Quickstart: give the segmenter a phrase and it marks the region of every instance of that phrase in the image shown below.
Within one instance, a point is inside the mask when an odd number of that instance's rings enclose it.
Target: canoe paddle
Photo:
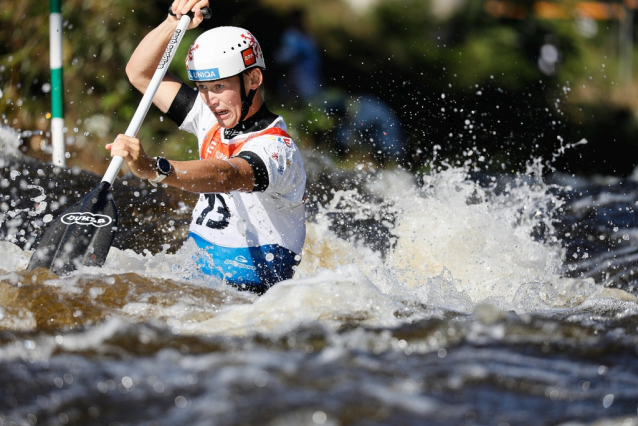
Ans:
[[[123,163],[123,156],[114,156],[100,184],[81,200],[67,209],[50,224],[34,252],[27,267],[29,271],[43,266],[58,275],[67,275],[81,265],[88,266],[100,266],[104,264],[118,227],[118,212],[111,193],[111,187]],[[193,16],[192,12],[181,17],[144,95],[126,131],[126,135],[132,137],[136,136],[147,113],[187,28]],[[202,9],[205,20],[212,15],[211,9],[207,7]]]

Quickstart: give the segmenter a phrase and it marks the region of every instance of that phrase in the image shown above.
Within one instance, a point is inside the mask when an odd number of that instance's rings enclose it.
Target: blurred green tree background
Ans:
[[[400,118],[408,155],[404,166],[414,171],[427,169],[437,145],[446,161],[461,163],[469,158],[478,168],[500,172],[521,171],[532,156],[550,159],[565,146],[587,138],[588,143],[566,151],[553,162],[555,168],[569,173],[631,175],[638,153],[636,134],[638,126],[633,40],[636,2],[629,0],[610,2],[506,0],[240,0],[212,3],[213,18],[185,36],[170,71],[186,80],[183,59],[190,43],[202,31],[220,25],[235,25],[250,29],[260,41],[267,60],[266,85],[270,108],[284,116],[303,149],[321,151],[346,168],[362,161],[374,161],[367,147],[346,154],[335,149],[334,130],[340,119],[329,107],[331,96],[366,94],[384,100]],[[108,153],[103,146],[125,130],[141,97],[130,85],[123,68],[141,37],[165,18],[169,3],[155,0],[125,1],[63,0],[65,120],[69,155],[67,164],[102,173],[108,165]],[[48,2],[0,0],[0,113],[4,124],[20,131],[43,131],[45,135],[24,137],[24,153],[50,162],[48,138],[50,102]],[[324,95],[310,103],[281,98],[276,88],[279,75],[286,71],[273,61],[283,31],[290,23],[292,10],[299,8],[305,10],[308,26],[321,48]],[[164,154],[170,158],[187,159],[197,157],[196,139],[181,131],[153,107],[139,133],[150,155]]]

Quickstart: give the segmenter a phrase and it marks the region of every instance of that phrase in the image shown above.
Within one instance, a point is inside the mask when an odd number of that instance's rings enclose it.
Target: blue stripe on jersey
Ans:
[[[293,266],[300,264],[300,257],[293,252],[278,245],[267,245],[256,247],[231,248],[215,245],[191,231],[188,237],[193,239],[198,247],[206,251],[197,261],[203,273],[214,276],[219,279],[225,279],[227,283],[242,288],[246,286],[248,290],[262,292],[278,282],[292,278],[294,273]]]

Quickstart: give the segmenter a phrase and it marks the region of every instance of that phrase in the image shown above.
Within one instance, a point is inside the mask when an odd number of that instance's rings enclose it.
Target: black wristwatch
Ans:
[[[158,176],[153,179],[149,179],[149,182],[154,186],[156,186],[173,172],[172,166],[170,163],[166,158],[158,156],[156,159],[156,169]]]

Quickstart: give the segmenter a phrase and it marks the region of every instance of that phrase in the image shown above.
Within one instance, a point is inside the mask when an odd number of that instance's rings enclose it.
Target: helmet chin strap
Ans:
[[[245,93],[245,86],[243,78],[243,72],[238,76],[240,80],[240,89],[241,101],[242,105],[241,116],[239,122],[243,122],[246,117],[252,104],[254,97],[257,91],[251,88],[248,94]]]

